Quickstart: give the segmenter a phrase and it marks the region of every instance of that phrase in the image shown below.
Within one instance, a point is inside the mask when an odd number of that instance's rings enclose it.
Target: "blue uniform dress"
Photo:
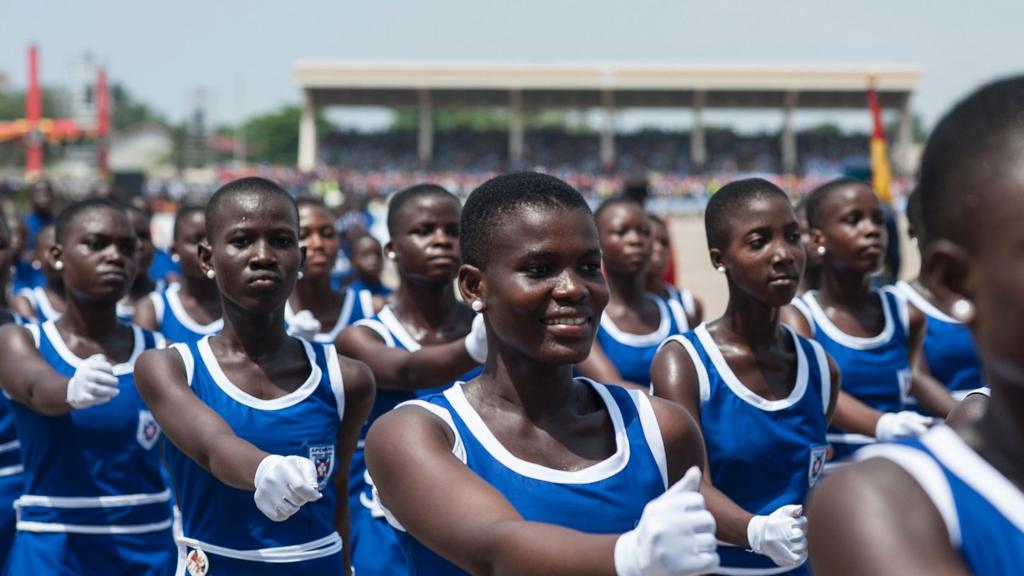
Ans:
[[[170,342],[195,342],[207,335],[218,333],[223,329],[223,320],[219,318],[208,324],[201,324],[192,318],[185,309],[180,298],[180,284],[172,283],[162,292],[154,292],[149,295],[156,314],[158,331]]]
[[[15,535],[15,519],[14,502],[22,494],[23,482],[20,443],[17,436],[14,418],[10,405],[11,401],[5,394],[0,394],[0,569],[4,565]],[[29,321],[11,312],[15,325],[25,325]]]
[[[352,459],[349,482],[349,492],[352,527],[351,543],[352,563],[358,575],[387,575],[407,572],[406,561],[393,531],[388,525],[384,517],[384,512],[373,492],[372,480],[367,472],[363,447],[365,436],[371,424],[379,417],[401,403],[420,397],[433,395],[447,388],[450,384],[437,388],[412,391],[378,388],[374,404],[367,421],[362,430],[360,440]],[[421,349],[421,345],[412,337],[394,314],[390,306],[386,306],[372,319],[357,321],[355,325],[371,329],[382,338],[387,346],[413,352]],[[480,372],[479,367],[462,376],[459,380],[468,380],[476,377]]]
[[[223,418],[237,436],[272,454],[305,456],[315,463],[322,499],[301,506],[298,512],[283,522],[270,521],[256,506],[252,492],[233,488],[221,482],[169,442],[165,446],[165,454],[182,519],[182,534],[179,538],[179,575],[184,576],[186,559],[200,550],[206,557],[210,576],[276,574],[342,574],[344,569],[343,544],[334,524],[337,496],[334,487],[336,445],[345,403],[340,364],[333,345],[318,345],[302,340],[310,365],[310,375],[299,388],[287,395],[273,400],[258,399],[241,390],[226,377],[210,347],[210,337],[195,342],[174,344],[173,348],[182,356],[190,387],[197,397]]]
[[[681,332],[685,332],[691,329],[689,318],[696,315],[696,300],[693,294],[688,290],[684,289],[680,289],[673,285],[669,284],[664,284],[665,288],[668,293],[668,297],[664,299],[669,308],[677,325]]]
[[[647,503],[666,491],[668,484],[666,454],[662,436],[648,396],[638,391],[588,381],[605,405],[615,433],[616,452],[605,460],[578,471],[557,470],[520,459],[508,451],[489,430],[486,424],[468,402],[460,382],[439,394],[408,403],[427,410],[444,420],[455,435],[454,454],[476,474],[502,494],[525,520],[557,525],[593,534],[616,534],[634,529]],[[409,562],[411,575],[461,575],[466,573],[404,532],[393,518],[389,518],[395,527]]]
[[[116,304],[116,312],[120,321],[127,323],[133,323],[135,311],[135,306],[127,303],[128,302],[124,299]],[[162,280],[157,280],[155,284],[154,290],[147,295],[146,298],[159,298],[159,293],[166,289],[166,283]]]
[[[344,290],[344,300],[337,319],[330,331],[318,334],[310,341],[316,343],[333,344],[338,334],[345,328],[359,320],[374,317],[373,295],[365,290],[357,292],[351,288]],[[289,302],[285,308],[285,321],[287,327],[297,313],[293,310]]]
[[[813,336],[837,364],[842,378],[842,389],[874,409],[883,412],[897,412],[906,408],[911,382],[911,372],[909,364],[909,324],[907,302],[892,289],[881,289],[876,292],[881,299],[885,322],[880,334],[870,337],[857,337],[846,334],[831,322],[815,299],[815,292],[808,292],[803,298],[811,315]],[[833,451],[832,462],[844,459],[861,447],[876,442],[873,437],[850,433],[831,427],[828,438]]]
[[[37,286],[30,289],[23,289],[17,292],[17,295],[23,297],[29,301],[35,313],[36,316],[35,323],[42,323],[51,320],[56,320],[61,317],[61,313],[56,310],[52,303],[43,286]]]
[[[819,343],[800,337],[788,327],[783,326],[792,337],[797,357],[797,369],[795,385],[787,399],[768,400],[754,393],[738,380],[703,323],[694,330],[668,340],[678,342],[689,354],[697,372],[700,390],[700,417],[712,483],[743,509],[757,515],[767,515],[784,505],[803,504],[809,491],[824,469],[827,453],[827,411],[831,395],[831,382],[826,354]],[[806,565],[795,569],[778,567],[769,557],[727,544],[720,544],[721,574],[763,575],[789,573],[809,574]]]
[[[371,295],[380,296],[390,296],[394,291],[387,287],[383,283],[378,280],[376,283],[367,283],[358,278],[348,286],[357,292],[360,292],[365,290],[370,292]]]
[[[44,416],[17,402],[9,402],[20,438],[24,480],[23,493],[15,503],[17,532],[4,573],[14,575],[65,574],[87,575],[164,576],[174,569],[176,557],[171,528],[171,495],[162,475],[159,447],[160,430],[134,385],[134,362],[144,350],[163,346],[162,337],[134,326],[135,346],[129,361],[113,366],[120,394],[104,404],[73,411],[61,416]],[[84,360],[71,353],[52,321],[28,328],[33,334],[42,357],[59,374],[70,377]]]
[[[918,438],[874,445],[859,451],[855,457],[859,460],[876,457],[887,459],[901,466],[919,485],[928,496],[943,519],[951,544],[960,554],[973,575],[1024,576],[1024,493],[962,440],[958,434],[946,426],[937,426]]]
[[[932,375],[947,386],[955,399],[960,401],[971,391],[983,386],[982,372],[972,334],[966,326],[944,313],[932,304],[912,286],[905,282],[900,282],[896,287],[910,303],[927,316],[927,327],[923,347],[924,358]]]
[[[650,365],[660,344],[668,337],[685,332],[687,325],[681,325],[664,300],[653,294],[648,294],[649,298],[656,303],[660,314],[659,326],[655,331],[648,334],[634,334],[623,331],[615,324],[607,313],[603,314],[597,332],[597,339],[603,351],[625,380],[639,384],[646,385],[650,383]]]
[[[33,267],[31,262],[23,258],[19,258],[14,264],[11,277],[11,287],[13,292],[17,293],[24,289],[29,289],[44,285],[45,279],[41,271]]]

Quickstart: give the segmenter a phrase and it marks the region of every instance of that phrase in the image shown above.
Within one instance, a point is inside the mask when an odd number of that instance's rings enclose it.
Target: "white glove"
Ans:
[[[487,347],[486,330],[483,315],[478,313],[473,320],[471,330],[465,339],[465,346],[468,353],[473,360],[481,364],[485,363],[487,355]]]
[[[879,441],[887,441],[903,437],[916,437],[925,433],[933,422],[933,418],[910,411],[903,411],[894,413],[885,413],[881,416],[876,425],[875,436]]]
[[[307,340],[311,340],[321,332],[322,325],[309,310],[301,310],[294,315],[290,320],[288,324],[288,334]]]
[[[782,567],[794,567],[804,563],[807,558],[806,517],[802,516],[802,505],[787,505],[779,508],[767,516],[759,515],[753,517],[748,524],[747,535],[751,550],[759,554],[765,555],[772,559],[775,564]]]
[[[86,408],[108,402],[119,394],[117,377],[113,375],[113,368],[103,354],[96,354],[83,361],[69,380],[67,385],[66,398],[67,403],[75,409]]]
[[[256,488],[254,498],[257,508],[272,521],[280,522],[285,520],[294,514],[306,503],[319,500],[322,496],[318,488],[315,466],[307,457],[271,455],[263,459],[257,469],[254,480]]]
[[[692,467],[683,478],[662,495],[647,504],[635,529],[620,536],[615,545],[614,555],[616,572],[620,576],[687,576],[712,572],[719,567],[719,557],[716,551],[715,520],[705,506],[704,498],[699,492],[701,473],[697,467]]]

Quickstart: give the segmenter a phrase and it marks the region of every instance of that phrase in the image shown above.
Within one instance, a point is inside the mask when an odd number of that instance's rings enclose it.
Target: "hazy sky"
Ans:
[[[44,83],[64,84],[76,59],[88,51],[137,96],[177,120],[194,104],[197,87],[205,87],[213,120],[226,123],[300,99],[292,65],[299,59],[375,59],[565,61],[589,60],[760,63],[918,64],[924,77],[913,104],[929,124],[956,99],[982,81],[1024,69],[1024,53],[1019,42],[1024,2],[1006,0],[997,2],[869,0],[629,0],[614,2],[603,0],[385,0],[355,1],[125,0],[0,0],[0,68],[17,87],[25,84],[25,49],[31,41],[40,45]]]

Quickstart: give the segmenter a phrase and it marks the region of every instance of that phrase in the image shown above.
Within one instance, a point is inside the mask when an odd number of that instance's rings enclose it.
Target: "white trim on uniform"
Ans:
[[[961,529],[953,495],[947,477],[935,460],[920,450],[897,444],[877,444],[862,449],[855,454],[854,461],[862,461],[871,458],[881,458],[897,464],[912,477],[930,499],[943,520],[952,545],[958,548],[961,543]]]
[[[378,314],[379,320],[395,338],[399,342],[410,352],[415,352],[421,349],[421,345],[407,330],[394,313],[390,306],[385,306]]]
[[[6,453],[20,448],[20,441],[17,439],[0,444],[0,454]]]
[[[188,386],[191,387],[193,379],[195,360],[190,350],[186,344],[182,343],[175,343],[170,346],[170,349],[177,351],[183,362],[186,372],[186,381]]]
[[[323,344],[324,352],[328,370],[328,375],[332,391],[336,400],[339,422],[343,419],[345,411],[345,399],[344,383],[337,350],[333,344]]]
[[[1024,532],[1024,493],[969,446],[949,427],[940,424],[919,439],[942,464],[979,494],[1021,531]]]
[[[56,326],[53,320],[40,324],[41,330],[45,332],[51,344],[60,357],[71,366],[77,369],[86,359],[79,357],[70,350]],[[145,349],[145,339],[142,329],[135,325],[131,325],[134,341],[133,349],[128,360],[113,366],[113,375],[119,376],[133,373],[135,362]]]
[[[796,381],[789,395],[785,398],[774,400],[769,400],[755,393],[741,382],[730,367],[707,329],[706,324],[702,324],[695,329],[696,335],[722,380],[737,397],[763,411],[779,411],[793,406],[802,399],[806,391],[809,372],[805,353],[795,332],[787,326],[782,326],[791,336],[797,357],[797,366]]]
[[[163,320],[165,312],[164,302],[160,292],[154,291],[148,294],[148,297],[153,305],[156,324],[159,327]]]
[[[204,325],[199,323],[188,314],[179,296],[180,284],[176,282],[170,285],[164,293],[172,313],[178,322],[187,329],[197,334],[206,335],[218,332],[223,329],[223,318],[219,318],[208,324]]]
[[[769,576],[786,573],[797,567],[792,566],[786,567],[749,568],[731,567],[719,566],[713,573],[728,576]],[[719,545],[733,546],[727,543],[719,542]]]
[[[692,363],[698,378],[699,392],[699,400],[701,405],[710,399],[710,381],[708,372],[694,346],[688,339],[681,335],[673,335],[662,343],[659,347],[659,351],[670,342],[675,342],[681,345],[690,357]],[[702,323],[698,329],[706,325]],[[652,384],[652,394],[653,392],[653,382]]]
[[[667,456],[663,437],[649,396],[638,390],[629,390],[629,395],[636,407],[645,439],[659,470],[666,491],[669,486],[667,467]]]
[[[461,381],[444,391],[446,398],[473,434],[476,439],[491,456],[512,471],[520,475],[548,482],[562,484],[584,484],[596,482],[606,479],[618,473],[628,464],[630,456],[630,448],[626,430],[620,409],[606,387],[584,378],[580,378],[592,387],[604,403],[611,420],[615,437],[616,451],[608,458],[580,470],[570,471],[555,469],[521,459],[509,452],[492,433],[465,396]]]
[[[170,501],[171,493],[168,488],[158,493],[129,494],[93,497],[62,497],[25,494],[17,498],[12,505],[16,509],[28,506],[67,509],[102,508],[110,508],[128,506],[136,506]]]
[[[15,528],[19,531],[41,533],[71,533],[95,535],[119,535],[148,533],[166,530],[172,526],[173,520],[169,518],[162,521],[148,524],[128,525],[86,525],[28,521],[17,520]]]
[[[35,345],[38,350],[41,344],[41,335],[39,325],[34,323],[24,324],[23,328],[27,330],[31,335],[34,341]]]
[[[357,293],[362,313],[364,318],[370,318],[375,314],[374,307],[373,294],[367,289],[363,289]]]
[[[626,332],[620,329],[606,312],[602,314],[600,325],[611,337],[620,343],[628,346],[639,347],[658,345],[670,335],[671,329],[671,314],[664,300],[649,292],[646,297],[653,301],[658,307],[660,318],[658,327],[655,331],[645,334],[637,334]]]
[[[335,531],[322,538],[301,544],[248,550],[241,550],[219,546],[183,536],[178,537],[179,551],[179,556],[182,552],[181,547],[198,549],[206,553],[238,560],[266,563],[289,563],[307,561],[330,556],[341,552],[343,545],[340,535]]]
[[[46,318],[39,321],[58,320],[62,314],[55,309],[44,287],[38,286],[32,289],[33,293],[33,302],[42,312]]]
[[[820,343],[814,340],[808,340],[814,352],[819,369],[821,389],[821,394],[823,405],[823,413],[827,414],[831,399],[831,373],[827,355]]]
[[[813,338],[815,331],[815,325],[812,313],[806,302],[798,295],[791,300],[789,304],[792,307],[803,316],[808,325],[810,334]]]
[[[910,284],[901,280],[896,285],[895,290],[900,291],[905,299],[916,308],[929,317],[933,317],[947,323],[959,325],[963,323],[949,316],[929,301]]]
[[[808,306],[815,324],[819,328],[831,339],[848,348],[859,350],[870,350],[886,343],[892,338],[895,328],[894,320],[887,302],[882,291],[874,290],[878,297],[883,310],[884,320],[884,325],[880,333],[870,337],[860,337],[849,335],[838,328],[829,318],[816,299],[814,290],[804,295],[804,301]]]
[[[968,396],[976,394],[984,396],[990,398],[991,396],[991,390],[989,386],[985,386],[973,390],[967,391],[963,398],[965,398]]]
[[[12,476],[18,474],[23,473],[24,469],[22,464],[13,465],[0,468],[0,477],[5,477]]]
[[[360,326],[371,330],[379,336],[381,337],[387,347],[392,348],[396,348],[396,343],[394,338],[390,332],[382,323],[377,320],[369,319],[362,319],[355,322],[352,326]]]
[[[337,318],[331,330],[325,333],[321,332],[314,336],[313,340],[324,343],[328,341],[333,342],[341,331],[348,326],[354,305],[353,301],[355,296],[351,289],[347,289],[343,295],[343,303],[341,307]],[[296,313],[292,308],[290,302],[287,302],[285,308],[285,322],[291,324]]]
[[[310,367],[310,373],[305,382],[295,390],[283,396],[269,400],[257,398],[245,392],[229,380],[222,370],[210,346],[210,336],[206,336],[196,343],[203,362],[218,387],[231,398],[242,404],[258,410],[281,410],[300,403],[312,394],[320,383],[322,372],[316,362],[312,346],[308,341],[296,338],[304,347]]]

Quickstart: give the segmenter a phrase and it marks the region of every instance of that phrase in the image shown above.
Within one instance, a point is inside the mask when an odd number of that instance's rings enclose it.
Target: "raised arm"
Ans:
[[[450,382],[478,365],[468,352],[465,341],[469,336],[444,344],[423,347],[414,352],[387,346],[380,335],[367,326],[352,326],[342,331],[337,340],[338,349],[340,353],[366,363],[372,371],[378,388],[385,389],[412,390],[437,387]]]
[[[152,300],[153,294],[147,296],[136,303],[133,321],[136,325],[152,331],[158,331],[156,311]]]
[[[374,402],[375,390],[373,375],[365,364],[356,360],[339,356],[342,376],[344,384],[345,406],[337,441],[337,448],[335,474],[333,481],[337,498],[335,513],[335,527],[345,543],[350,543],[350,516],[348,492],[348,472],[352,456],[356,447],[362,426],[366,420]],[[344,546],[345,568],[346,575],[350,570],[350,546]]]
[[[5,367],[0,373],[0,384],[11,398],[36,412],[49,416],[61,416],[78,407],[82,408],[108,400],[117,394],[117,379],[113,375],[109,363],[96,361],[90,358],[71,379],[59,374],[42,358],[28,329],[12,324],[0,326],[0,366]],[[95,393],[95,402],[78,401],[73,395],[70,399],[77,405],[69,403],[69,382],[78,375],[82,394],[78,398],[84,400],[84,394]],[[105,370],[100,369],[91,374],[93,364],[105,364]],[[90,371],[91,380],[84,380],[85,371]],[[92,385],[98,386],[95,390],[89,389]],[[101,394],[105,400],[100,399]]]
[[[623,387],[645,391],[649,390],[647,383],[636,383],[623,379],[619,371],[603,351],[599,343],[596,339],[592,345],[591,352],[585,360],[576,365],[576,372],[580,375],[601,383],[618,385]]]

